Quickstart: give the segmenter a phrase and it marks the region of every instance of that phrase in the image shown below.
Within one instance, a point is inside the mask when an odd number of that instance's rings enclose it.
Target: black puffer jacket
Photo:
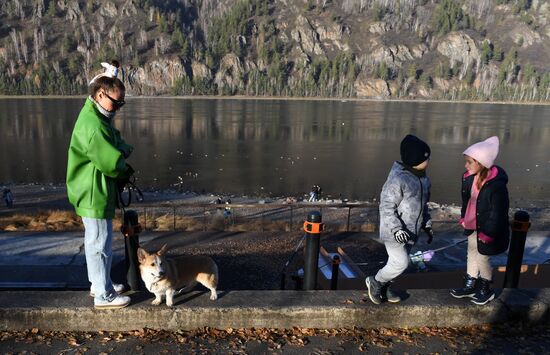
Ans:
[[[508,214],[509,206],[509,197],[507,187],[508,178],[506,173],[502,168],[495,166],[498,170],[497,175],[493,178],[485,182],[478,194],[476,209],[476,215],[478,239],[478,251],[483,255],[495,255],[503,253],[508,249],[509,241],[509,218]],[[463,219],[465,215],[467,206],[471,195],[471,190],[475,175],[469,175],[465,174],[462,181],[462,201],[461,218]],[[473,230],[465,230],[466,235],[472,234]]]

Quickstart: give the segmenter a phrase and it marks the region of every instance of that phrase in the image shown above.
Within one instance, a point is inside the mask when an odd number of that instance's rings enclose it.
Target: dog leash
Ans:
[[[290,263],[294,258],[296,254],[300,248],[307,235],[305,232],[302,238],[301,238],[294,251],[290,258],[288,259],[283,268],[280,275],[281,275],[281,289],[285,289],[286,269]]]
[[[449,245],[444,246],[433,250],[429,250],[415,254],[410,254],[409,257],[413,263],[418,259],[422,259],[422,261],[430,261],[428,260],[424,260],[424,256],[430,256],[429,259],[437,252],[451,248],[459,245],[463,243],[467,242],[468,239],[464,239]],[[350,265],[362,266],[378,264],[383,264],[387,261],[381,261],[379,262],[366,262],[354,263],[356,262],[347,263]],[[320,269],[327,266],[333,264],[330,262],[318,267]],[[546,261],[547,263],[550,259]]]
[[[132,193],[136,194],[136,202],[144,202],[144,196],[142,192],[139,188],[135,183],[136,179],[134,175],[132,175],[125,184],[121,190],[120,188],[118,195],[121,207],[124,212],[124,208],[129,207],[132,201]],[[125,188],[128,192],[128,197],[127,202],[125,202],[122,193]]]

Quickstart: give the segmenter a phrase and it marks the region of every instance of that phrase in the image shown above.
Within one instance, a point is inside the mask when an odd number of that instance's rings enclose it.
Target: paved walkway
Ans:
[[[537,323],[550,323],[550,293],[549,289],[537,290],[507,290],[503,292],[498,299],[484,306],[477,306],[467,300],[459,300],[451,297],[446,290],[410,290],[408,299],[398,304],[373,305],[370,301],[363,301],[365,294],[361,291],[236,291],[222,292],[217,301],[210,301],[207,292],[197,291],[179,296],[174,307],[150,305],[151,295],[144,292],[130,295],[134,303],[127,308],[116,310],[97,310],[91,307],[92,301],[86,291],[0,291],[0,330],[30,329],[80,331],[105,330],[125,331],[143,328],[172,330],[211,327],[220,329],[235,328],[288,328],[297,327],[320,328],[350,328],[409,327],[432,326],[447,327],[511,321],[523,321]]]
[[[285,328],[296,326],[320,328],[359,327],[371,328],[386,327],[457,326],[520,320],[537,323],[550,323],[550,289],[534,289],[504,290],[497,300],[485,306],[477,306],[466,300],[456,300],[449,295],[447,289],[410,289],[406,300],[396,305],[384,304],[378,307],[365,300],[365,290],[333,291],[307,291],[245,290],[221,291],[219,300],[212,302],[201,288],[177,298],[175,307],[169,308],[164,305],[156,307],[150,305],[153,296],[145,291],[129,294],[133,301],[130,307],[121,310],[103,311],[95,310],[87,290],[88,286],[84,261],[82,233],[0,233],[0,284],[4,290],[0,291],[0,330],[36,328],[47,330],[128,330],[142,328],[169,329],[191,329],[202,327],[229,328],[252,327]],[[153,242],[158,245],[159,239],[179,241],[188,247],[201,242],[202,237],[221,238],[221,243],[228,243],[227,236],[220,232],[195,235],[180,233],[146,233],[139,237],[143,246]],[[548,254],[548,240],[545,233],[532,232],[528,240],[525,260],[539,260]],[[115,264],[119,276],[123,277],[124,244],[119,236],[114,243]],[[431,248],[448,244],[449,237],[438,241]],[[429,273],[412,273],[411,276],[425,278]],[[9,291],[10,282],[28,288],[18,290],[12,285]],[[248,271],[239,268],[230,272],[243,273]],[[36,289],[56,286],[59,290]],[[463,249],[455,248],[454,253],[464,253]],[[464,260],[464,256],[456,255],[457,260]],[[451,260],[452,254],[441,257]],[[455,279],[442,281],[456,283]]]

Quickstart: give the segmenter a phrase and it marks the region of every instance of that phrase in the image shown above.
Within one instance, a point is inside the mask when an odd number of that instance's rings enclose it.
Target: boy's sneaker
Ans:
[[[376,281],[374,276],[370,276],[366,278],[365,282],[368,289],[368,295],[371,301],[375,304],[381,304],[383,300],[382,301],[381,293],[383,285],[383,284],[377,281]]]
[[[94,303],[94,307],[98,309],[116,309],[123,308],[129,305],[131,300],[130,298],[131,297],[118,295],[119,296],[115,297],[112,301],[99,301],[95,300]]]
[[[119,294],[125,291],[125,286],[124,284],[120,284],[114,283],[112,284],[115,291]],[[90,291],[90,295],[91,297],[95,297],[95,293],[91,290]]]
[[[390,288],[391,282],[389,282],[381,287],[381,299],[386,301],[390,303],[397,303],[401,301],[402,300],[400,296],[394,293]]]

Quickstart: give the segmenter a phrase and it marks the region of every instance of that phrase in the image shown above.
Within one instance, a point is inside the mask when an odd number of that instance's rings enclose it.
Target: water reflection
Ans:
[[[493,135],[501,137],[501,152],[497,160],[509,173],[512,198],[518,205],[550,200],[550,193],[544,188],[550,172],[550,120],[550,107],[542,106],[408,102],[385,102],[203,99],[128,98],[128,103],[114,122],[127,140],[137,148],[130,162],[138,169],[141,185],[153,188],[179,188],[241,194],[274,195],[300,194],[308,191],[312,184],[320,184],[325,192],[337,197],[360,198],[376,198],[393,160],[399,157],[399,141],[407,133],[417,134],[432,145],[433,157],[429,171],[433,181],[433,199],[442,202],[458,202],[459,179],[463,170],[461,153],[467,145]],[[74,122],[83,102],[82,98],[64,99],[0,99],[0,137],[2,141],[0,182],[63,182],[65,177],[66,151]]]

